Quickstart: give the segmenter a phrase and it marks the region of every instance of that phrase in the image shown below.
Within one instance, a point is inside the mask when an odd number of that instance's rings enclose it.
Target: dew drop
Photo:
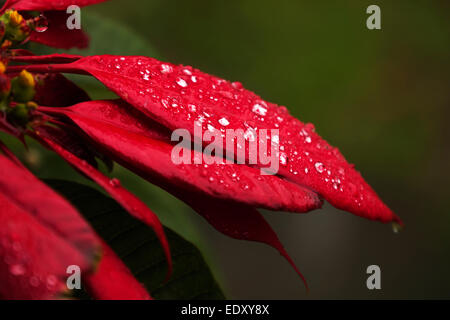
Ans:
[[[248,184],[241,184],[240,186],[242,190],[247,191],[245,190],[249,190],[249,188],[250,188]]]
[[[261,116],[265,116],[267,113],[267,109],[265,107],[260,104],[254,104],[252,108],[252,112],[253,112]]]
[[[48,30],[48,22],[47,18],[43,15],[42,14],[34,20],[35,24],[35,26],[34,27],[36,32],[40,33],[44,32]]]
[[[188,86],[187,82],[183,79],[181,78],[177,78],[176,81],[176,83],[180,86],[184,88]]]
[[[109,180],[109,184],[113,187],[119,187],[120,185],[120,181],[116,178],[111,179]]]
[[[162,64],[161,67],[161,73],[170,73],[174,70],[173,69],[170,65],[164,64]]]
[[[222,118],[217,121],[223,126],[227,126],[229,125],[229,121],[225,118]]]
[[[288,162],[288,158],[287,154],[283,152],[284,153],[280,153],[280,161],[281,165],[286,166]]]
[[[315,169],[320,173],[322,173],[324,170],[324,166],[321,162],[317,162],[316,164],[315,162]]]
[[[163,106],[163,107],[167,109],[169,106],[169,102],[165,99],[161,99],[161,103]]]
[[[236,89],[242,89],[243,87],[242,83],[238,82],[233,82],[232,85],[233,88]]]
[[[51,289],[52,288],[56,285],[57,281],[57,277],[53,275],[49,275],[46,280],[47,288]]]
[[[396,222],[393,222],[392,225],[392,229],[394,233],[399,233],[403,228],[403,226]]]
[[[25,274],[26,270],[24,266],[21,264],[14,264],[10,266],[9,270],[12,275],[16,276],[20,276],[24,274]]]

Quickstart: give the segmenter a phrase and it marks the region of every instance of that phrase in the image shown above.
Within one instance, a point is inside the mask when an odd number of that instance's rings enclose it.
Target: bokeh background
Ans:
[[[196,244],[201,249],[228,298],[247,299],[359,299],[450,298],[450,2],[446,0],[347,1],[229,0],[113,0],[82,11],[82,23],[93,38],[93,45],[85,54],[104,53],[149,55],[172,62],[195,66],[205,71],[243,84],[267,100],[284,105],[303,122],[312,122],[323,137],[342,151],[393,210],[404,220],[406,227],[400,234],[394,234],[390,226],[362,219],[325,205],[323,209],[303,215],[274,212],[263,212],[310,284],[311,291],[307,296],[302,283],[288,264],[274,250],[263,245],[233,240],[218,233],[181,202],[117,166],[114,175],[123,179],[123,184],[145,200],[166,224]],[[31,142],[28,151],[9,139],[8,143],[39,177],[65,178],[87,183],[62,161]],[[380,265],[382,274],[382,289],[371,291],[366,288],[366,267],[372,264]],[[382,30],[368,30],[366,9],[371,3],[381,6]],[[112,97],[94,82],[78,77],[81,84],[96,98]]]

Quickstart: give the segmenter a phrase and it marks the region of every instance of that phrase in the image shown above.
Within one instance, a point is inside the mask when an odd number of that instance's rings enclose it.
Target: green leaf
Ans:
[[[36,43],[28,43],[28,49],[37,54],[42,55],[56,53],[66,53],[82,55],[84,56],[108,54],[115,55],[139,55],[160,58],[155,49],[149,45],[147,41],[133,30],[117,21],[110,20],[109,18],[93,13],[83,11],[81,18],[83,29],[90,37],[90,47],[82,50],[78,49],[65,50],[52,48]],[[116,98],[116,96],[93,78],[79,75],[67,75],[70,79],[74,81],[89,93],[92,99],[101,99]]]
[[[130,269],[139,281],[143,283],[155,299],[224,299],[224,296],[200,252],[194,245],[167,228],[165,230],[171,249],[174,266],[174,273],[167,283],[163,283],[167,270],[167,266],[162,249],[156,237],[150,228],[132,217],[115,201],[96,190],[81,184],[60,180],[45,180],[45,182],[71,202],[91,224],[98,233],[112,248]]]

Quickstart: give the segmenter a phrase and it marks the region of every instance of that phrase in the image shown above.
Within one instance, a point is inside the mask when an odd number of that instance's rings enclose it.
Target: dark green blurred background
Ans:
[[[312,291],[306,296],[302,283],[291,268],[274,250],[263,245],[233,240],[220,235],[182,203],[119,168],[114,173],[153,208],[165,223],[193,241],[202,249],[229,298],[275,298],[300,299],[323,298],[450,298],[450,127],[450,1],[435,1],[298,1],[126,0],[113,0],[83,10],[83,23],[94,38],[93,48],[87,53],[146,54],[173,62],[191,65],[233,81],[239,81],[266,99],[288,107],[303,122],[312,122],[323,137],[342,151],[386,202],[404,221],[407,227],[399,234],[394,234],[389,226],[359,218],[325,205],[324,209],[304,215],[269,212],[265,214],[308,281]],[[87,183],[61,161],[32,144],[28,155],[17,144],[9,143],[39,176],[75,179]],[[366,267],[372,264],[380,265],[382,273],[382,290],[369,291],[366,287]],[[381,6],[382,30],[368,30],[366,9],[371,3]],[[93,89],[92,82],[81,81],[95,98],[105,97],[104,91]]]

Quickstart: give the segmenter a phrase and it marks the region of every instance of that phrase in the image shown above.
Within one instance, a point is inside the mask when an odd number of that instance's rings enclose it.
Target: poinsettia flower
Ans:
[[[346,161],[339,151],[316,134],[312,125],[303,123],[289,115],[285,107],[279,107],[244,89],[240,83],[232,83],[201,72],[190,67],[178,66],[144,57],[95,56],[89,57],[51,55],[43,56],[17,57],[17,61],[33,63],[33,65],[8,68],[13,73],[23,68],[32,72],[58,74],[63,72],[93,75],[124,100],[110,101],[87,101],[64,108],[41,106],[37,109],[64,127],[68,125],[63,118],[69,118],[82,134],[90,137],[87,141],[107,156],[183,200],[221,232],[236,238],[266,243],[277,249],[302,276],[272,230],[255,208],[296,212],[307,212],[321,207],[323,197],[336,207],[369,219],[401,224],[400,220],[381,200],[350,163]],[[210,160],[211,165],[176,165],[170,160],[173,144],[170,140],[170,131],[180,128],[188,129],[195,138],[195,127],[205,114],[208,120],[200,123],[204,129],[227,127],[232,129],[255,130],[278,128],[280,133],[276,142],[280,144],[280,172],[274,176],[261,176],[257,166],[232,164],[222,165]],[[52,139],[52,135],[36,132],[42,141]],[[189,150],[192,159],[196,157],[196,151]],[[51,148],[61,154],[56,143]]]
[[[306,284],[304,278],[284,248],[276,234],[257,209],[305,213],[320,208],[324,198],[335,207],[368,219],[401,224],[400,220],[384,203],[343,155],[317,134],[312,124],[305,124],[291,116],[285,107],[270,103],[244,88],[240,83],[227,81],[187,66],[176,65],[141,56],[124,57],[107,55],[86,57],[63,54],[39,56],[22,49],[9,50],[12,40],[20,42],[28,36],[34,41],[57,47],[85,46],[88,38],[80,31],[69,36],[64,29],[64,10],[71,4],[81,6],[102,2],[98,0],[47,1],[9,0],[0,11],[14,32],[3,40],[0,67],[0,130],[21,139],[28,135],[55,152],[79,172],[94,181],[134,217],[152,228],[161,242],[168,262],[168,277],[171,271],[171,259],[168,244],[157,216],[138,199],[122,187],[119,180],[108,177],[97,170],[97,158],[118,163],[182,200],[220,232],[233,238],[264,243],[276,249],[291,265]],[[0,141],[0,190],[0,238],[14,241],[12,246],[0,247],[0,256],[12,256],[16,260],[0,261],[0,280],[7,284],[4,291],[0,287],[0,297],[15,298],[54,298],[64,291],[64,266],[77,263],[88,275],[85,284],[93,297],[100,299],[151,299],[150,295],[103,240],[99,238],[71,205],[32,175]],[[268,143],[280,147],[276,159],[279,171],[267,176],[260,173],[267,165],[261,161],[248,163],[253,151],[248,143],[244,143],[244,163],[229,162],[224,156],[230,149],[223,134],[228,129],[245,132],[247,140],[265,130],[277,129],[279,133],[264,140],[256,140],[257,148]],[[93,75],[121,99],[92,101],[82,89],[64,77],[62,73]],[[170,138],[175,129],[186,129],[199,149],[183,145],[180,150],[191,160],[199,158],[206,159],[208,164],[175,163],[171,157],[175,144]],[[40,11],[50,17],[51,32],[38,33],[28,30],[22,16],[15,9],[26,15],[26,11]],[[214,142],[221,152],[208,154],[202,150],[202,137],[198,132],[199,126],[202,130],[221,133]],[[43,249],[51,267],[45,269],[37,263]],[[97,253],[102,255],[97,266],[93,258]],[[11,61],[27,64],[16,66],[7,65]],[[33,186],[33,192],[27,193],[25,186]]]

